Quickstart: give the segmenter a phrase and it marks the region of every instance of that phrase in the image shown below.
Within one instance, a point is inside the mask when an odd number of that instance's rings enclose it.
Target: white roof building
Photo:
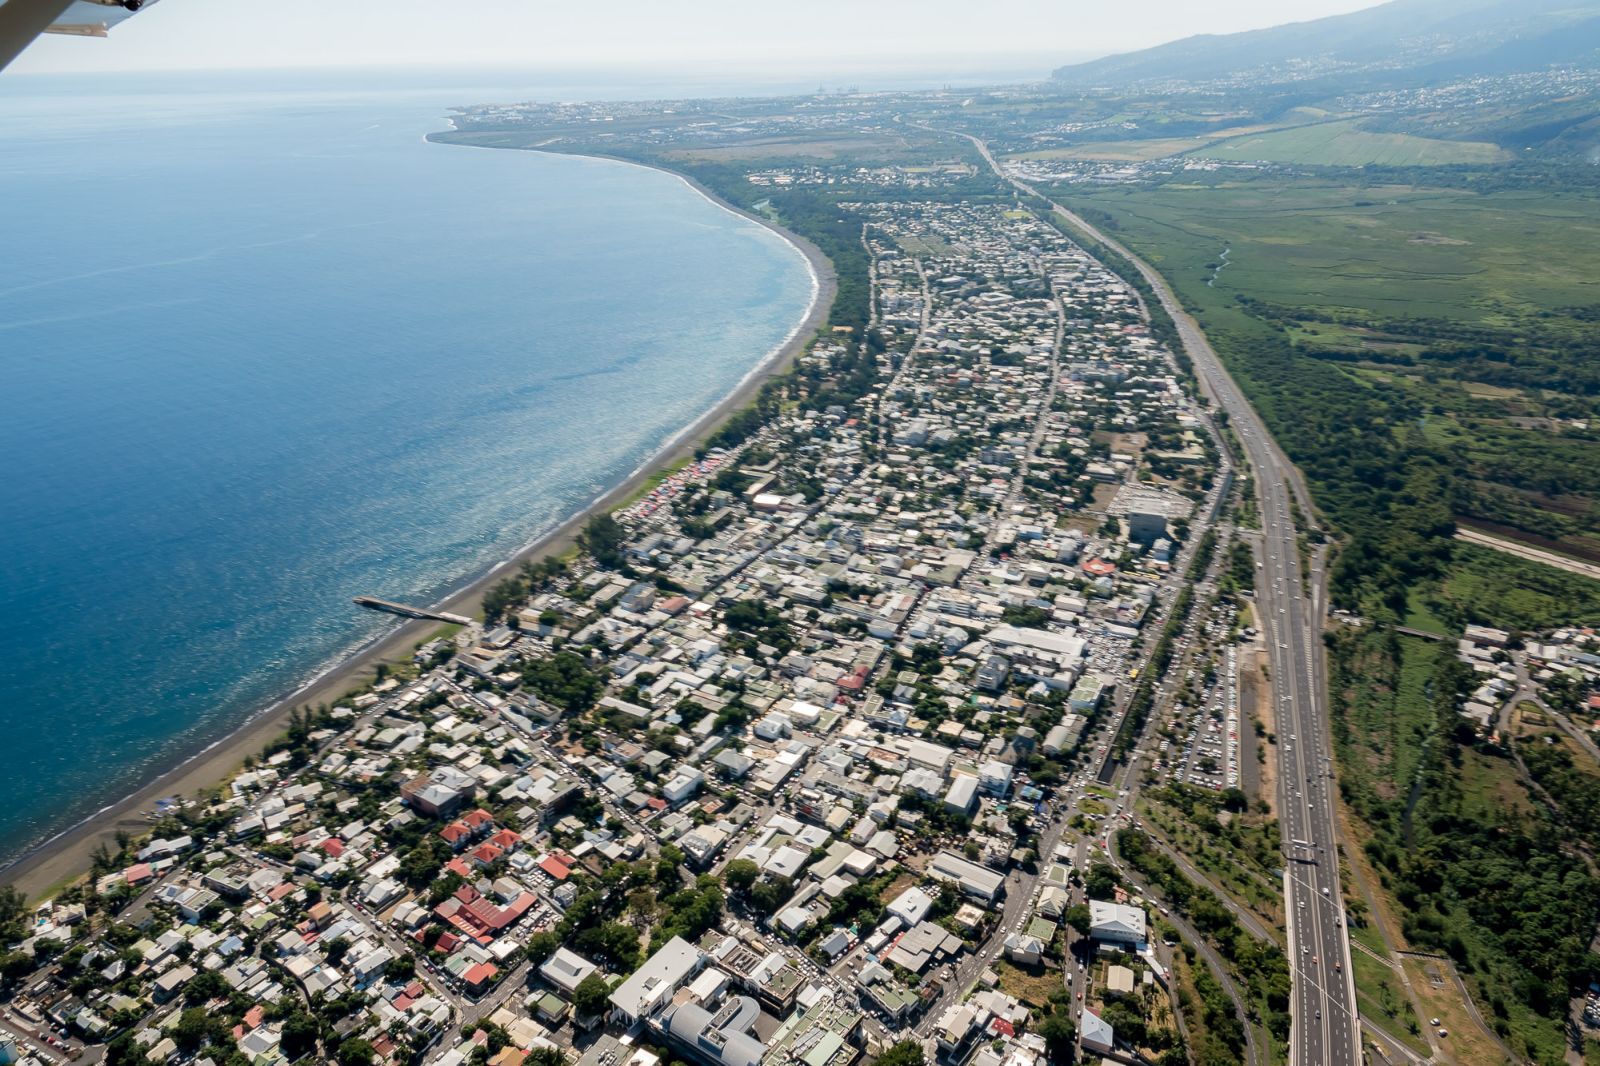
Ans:
[[[1006,649],[1013,648],[1054,657],[1064,664],[1077,661],[1083,657],[1088,643],[1076,634],[1054,632],[1032,628],[999,625],[986,634],[986,639],[997,648]]]
[[[1085,1009],[1080,1017],[1079,1032],[1082,1045],[1089,1050],[1104,1053],[1113,1051],[1115,1039],[1113,1027],[1092,1011]]]
[[[539,968],[540,976],[570,996],[576,988],[584,979],[598,970],[596,965],[564,947],[559,947]]]
[[[673,993],[700,969],[704,960],[703,954],[691,944],[676,935],[658,950],[633,974],[612,992],[609,998],[616,1016],[630,1024],[653,1013],[671,1000]]]
[[[1004,876],[997,871],[968,861],[950,851],[941,851],[935,855],[927,868],[928,875],[936,879],[953,882],[966,894],[991,902],[1000,895],[1004,884]]]
[[[934,899],[919,886],[910,886],[885,907],[886,913],[899,917],[908,927],[916,925],[924,920],[931,909]]]
[[[1116,943],[1135,944],[1146,940],[1146,915],[1142,909],[1103,901],[1089,901],[1091,936],[1097,940]]]
[[[978,784],[983,791],[1003,798],[1010,790],[1014,768],[1009,764],[997,761],[988,761],[979,768]]]
[[[974,804],[980,780],[968,774],[956,774],[944,798],[944,804],[949,810],[965,814],[970,814]]]

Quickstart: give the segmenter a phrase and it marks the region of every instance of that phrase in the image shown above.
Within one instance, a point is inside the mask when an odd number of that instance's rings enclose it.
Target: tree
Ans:
[[[337,966],[352,945],[347,938],[340,936],[323,945],[324,953],[330,965]]]
[[[537,1047],[529,1051],[523,1062],[524,1066],[567,1066],[567,1061],[560,1049],[547,1047]]]
[[[337,1050],[337,1058],[341,1066],[371,1066],[375,1059],[375,1051],[369,1042],[360,1038],[352,1038],[341,1043]]]
[[[525,581],[515,576],[510,576],[491,586],[484,594],[482,602],[487,622],[495,622],[504,618],[511,608],[519,605],[529,595],[529,588]]]
[[[0,886],[0,933],[8,943],[22,939],[23,924],[27,913],[27,898],[15,886],[9,884]]]
[[[554,931],[545,930],[531,935],[526,944],[526,953],[529,960],[536,965],[540,964],[550,957],[560,945],[560,938]]]
[[[464,883],[463,877],[453,871],[432,882],[427,893],[429,907],[437,906],[456,892]]]
[[[1051,613],[1039,607],[1031,605],[1005,607],[1002,616],[1002,621],[1009,625],[1025,627],[1041,627],[1051,619]]]
[[[107,1047],[104,1061],[110,1066],[132,1066],[147,1061],[144,1057],[144,1048],[134,1042],[132,1032],[124,1032],[113,1040]]]
[[[1065,911],[1063,916],[1067,925],[1074,929],[1082,936],[1086,936],[1090,933],[1091,923],[1090,913],[1088,907],[1082,904],[1077,904],[1070,907]]]
[[[697,940],[705,931],[715,925],[721,915],[724,902],[721,883],[713,876],[703,875],[697,882],[695,888],[674,893],[662,900],[666,916],[654,939],[680,936],[689,941]]]
[[[622,922],[609,921],[599,925],[582,929],[571,938],[571,946],[580,953],[606,961],[616,970],[626,972],[636,968],[640,961],[639,938],[638,930]]]
[[[748,891],[760,875],[760,867],[752,860],[740,858],[730,862],[724,870],[724,878],[729,888],[740,892]]]
[[[229,994],[229,986],[217,971],[203,971],[191,980],[184,990],[184,997],[187,1002],[194,1004],[203,1004],[212,1000],[225,997]]]
[[[1106,863],[1097,861],[1090,868],[1085,879],[1085,894],[1092,899],[1109,899],[1120,882],[1120,878],[1115,869]]]
[[[731,605],[724,613],[723,620],[730,632],[730,642],[751,652],[758,644],[767,644],[785,652],[794,644],[791,632],[779,609],[768,603],[754,600],[740,600]]]
[[[406,884],[413,888],[420,888],[432,882],[438,874],[440,867],[449,856],[449,847],[438,835],[430,834],[409,851],[401,861],[399,873]]]
[[[876,1061],[878,1066],[925,1066],[925,1059],[923,1047],[917,1040],[904,1040],[896,1043],[888,1048]]]
[[[622,561],[620,549],[624,536],[624,528],[608,513],[594,515],[590,518],[577,538],[580,547],[594,558],[597,563],[608,568],[617,568]]]
[[[91,877],[96,880],[113,869],[117,860],[103,840],[97,846],[91,856]]]
[[[661,847],[657,860],[655,875],[657,882],[665,885],[678,883],[677,869],[685,862],[685,857],[682,851],[676,845],[666,844]]]
[[[1067,1064],[1073,1061],[1077,1037],[1075,1025],[1064,1013],[1052,1013],[1041,1022],[1038,1028],[1039,1035],[1044,1039],[1051,1058],[1053,1064]]]
[[[596,973],[591,973],[580,982],[572,994],[572,1004],[578,1017],[594,1017],[603,1014],[609,1001],[610,989],[606,981]]]
[[[197,1050],[205,1041],[210,1019],[203,1007],[192,1007],[183,1011],[173,1031],[173,1038],[180,1048],[189,1052]]]
[[[288,1059],[294,1061],[315,1051],[320,1031],[317,1020],[311,1015],[298,1011],[284,1020],[281,1031],[281,1048]]]
[[[20,980],[32,972],[36,960],[22,951],[13,951],[0,956],[0,974],[9,984]]]
[[[777,909],[789,896],[792,890],[792,884],[787,878],[777,878],[770,880],[764,880],[754,885],[749,894],[751,907],[760,913],[768,915],[775,913]]]
[[[490,1022],[480,1022],[476,1028],[484,1034],[487,1049],[490,1054],[496,1054],[511,1043],[511,1037],[500,1025]]]
[[[540,696],[573,713],[579,713],[590,709],[598,699],[603,689],[603,683],[591,670],[583,657],[571,651],[563,651],[530,664],[524,671],[524,681]]]

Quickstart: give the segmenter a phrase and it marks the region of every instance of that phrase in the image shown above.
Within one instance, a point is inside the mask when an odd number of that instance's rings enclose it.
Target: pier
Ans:
[[[465,616],[421,608],[368,596],[356,596],[353,601],[357,605],[370,609],[410,618],[435,620],[458,625],[470,625],[473,620]]]

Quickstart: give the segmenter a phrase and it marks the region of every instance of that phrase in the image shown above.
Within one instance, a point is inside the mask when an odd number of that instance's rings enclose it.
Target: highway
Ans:
[[[1320,558],[1312,560],[1310,589],[1303,583],[1293,504],[1310,514],[1304,483],[1224,368],[1194,319],[1186,313],[1161,276],[1131,252],[1075,214],[1052,202],[1051,207],[1071,226],[1128,259],[1139,270],[1174,323],[1206,394],[1227,416],[1255,480],[1262,529],[1257,542],[1257,612],[1270,652],[1280,764],[1280,810],[1286,860],[1285,901],[1292,978],[1290,1066],[1358,1066],[1361,1050],[1349,948],[1342,905],[1335,831],[1335,800],[1324,703],[1321,625],[1325,612]],[[1008,177],[981,140],[968,136],[995,173],[1024,193],[1040,196],[1032,187]]]

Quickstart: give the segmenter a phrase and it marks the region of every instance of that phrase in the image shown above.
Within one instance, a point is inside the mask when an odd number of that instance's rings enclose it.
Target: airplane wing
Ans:
[[[82,36],[105,37],[113,26],[152,4],[158,0],[0,0],[0,70],[2,70],[42,32]]]

